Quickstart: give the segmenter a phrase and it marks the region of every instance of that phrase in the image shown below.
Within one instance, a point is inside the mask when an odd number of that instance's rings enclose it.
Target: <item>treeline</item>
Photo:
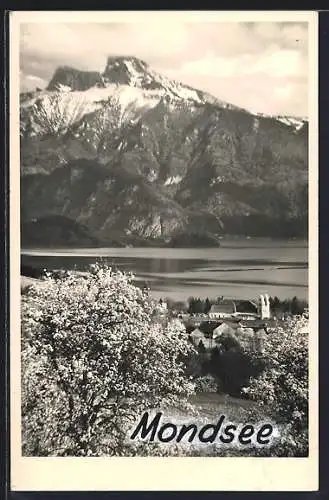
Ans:
[[[169,247],[178,248],[197,248],[220,247],[220,242],[216,236],[207,232],[194,230],[195,231],[188,231],[178,234],[174,235],[171,239],[168,245]]]
[[[191,297],[188,299],[187,308],[187,312],[190,314],[208,314],[213,304],[218,304],[223,298],[224,297],[219,297],[216,299],[211,300],[207,297],[206,299],[197,298],[195,297]]]
[[[307,238],[308,232],[308,217],[307,215],[294,218],[278,217],[270,217],[260,214],[253,214],[249,216],[225,216],[221,218],[226,229],[223,233],[228,233],[236,235],[247,235],[255,237],[288,238]],[[273,199],[274,204],[277,200]]]
[[[89,230],[84,225],[73,220],[67,217],[56,215],[41,217],[33,221],[26,221],[22,220],[21,225],[21,236],[22,246],[28,247],[41,246],[54,247],[58,246],[69,247],[79,246],[83,247],[98,246],[102,245],[97,238],[90,234]]]
[[[42,268],[38,267],[31,266],[29,265],[21,264],[21,268],[20,273],[22,276],[30,277],[39,279],[44,276],[44,271]]]
[[[203,299],[199,297],[190,297],[187,302],[179,301],[175,301],[169,298],[166,299],[169,310],[174,311],[186,312],[190,314],[208,314],[212,305],[220,303],[223,298],[224,297],[220,296],[215,299],[211,299],[207,298]],[[295,296],[292,298],[280,299],[276,296],[270,298],[270,306],[272,315],[277,316],[285,314],[294,315],[301,315],[308,306],[308,301],[300,299]]]
[[[281,300],[276,296],[274,297],[270,297],[270,304],[272,315],[288,314],[291,315],[302,315],[304,311],[308,308],[308,302],[305,300],[299,299],[295,296],[291,299],[287,299]]]
[[[167,304],[169,310],[177,312],[177,311],[192,314],[207,314],[213,304],[219,303],[224,297],[219,297],[215,299],[209,299],[208,296],[205,300],[198,297],[189,297],[187,301],[176,301],[170,298],[166,298],[165,301]]]

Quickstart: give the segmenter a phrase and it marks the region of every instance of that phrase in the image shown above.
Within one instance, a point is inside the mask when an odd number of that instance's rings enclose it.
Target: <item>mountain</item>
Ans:
[[[67,226],[74,234],[72,245],[90,241],[106,244],[163,245],[216,244],[220,235],[227,234],[282,237],[305,237],[307,233],[308,191],[308,123],[306,119],[256,114],[219,100],[208,94],[159,75],[144,62],[134,57],[109,57],[103,73],[79,70],[65,66],[56,70],[46,89],[20,95],[21,174],[21,195],[22,245],[33,244],[37,236],[39,244],[61,245],[66,239]],[[55,219],[57,229],[54,233],[39,231],[38,224],[53,226]]]

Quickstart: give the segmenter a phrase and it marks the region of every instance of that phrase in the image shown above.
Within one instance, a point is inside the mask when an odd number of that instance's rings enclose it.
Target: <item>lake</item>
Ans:
[[[241,299],[256,299],[260,293],[267,293],[272,296],[277,296],[282,299],[296,296],[301,299],[308,299],[308,241],[283,241],[253,238],[242,240],[222,240],[220,248],[183,249],[179,248],[110,248],[56,249],[21,249],[22,264],[52,269],[70,269],[85,270],[89,264],[101,259],[114,267],[135,273],[137,284],[147,284],[156,298],[169,297],[175,300],[185,300],[191,296],[214,298],[218,296]]]

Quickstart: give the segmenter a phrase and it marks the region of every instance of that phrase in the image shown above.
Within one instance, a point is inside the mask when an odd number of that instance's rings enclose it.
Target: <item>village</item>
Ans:
[[[220,343],[220,339],[224,336],[230,336],[238,341],[243,346],[250,350],[261,352],[263,351],[267,336],[279,326],[283,326],[287,320],[292,314],[281,314],[277,316],[275,311],[271,311],[270,298],[268,294],[261,294],[257,302],[250,300],[228,299],[221,296],[216,303],[211,305],[208,313],[193,313],[177,311],[169,311],[167,302],[160,299],[157,310],[160,316],[165,317],[172,315],[182,323],[190,340],[198,350],[205,353],[209,353]],[[308,309],[304,308],[302,314],[298,314],[308,320]]]
[[[294,317],[304,317],[304,329],[308,330],[308,311],[307,302],[294,298],[280,301],[277,297],[273,298],[267,294],[260,294],[258,300],[247,300],[228,298],[220,296],[214,301],[207,299],[203,300],[191,297],[186,303],[181,302],[173,303],[168,299],[159,299],[155,311],[155,315],[162,324],[174,319],[180,324],[182,330],[186,332],[190,341],[199,353],[209,357],[214,349],[219,346],[225,337],[230,337],[237,342],[240,346],[248,351],[263,352],[265,343],[269,335],[280,327],[284,327],[288,319]],[[22,290],[28,289],[30,285],[37,283],[42,286],[43,281],[40,277],[40,272],[23,265],[25,273],[32,274],[31,270],[38,274],[39,279],[23,276],[21,283]],[[145,283],[142,290],[148,295],[152,295],[151,291]],[[63,275],[63,270],[52,273],[56,276]],[[78,275],[87,276],[87,273],[74,271]]]

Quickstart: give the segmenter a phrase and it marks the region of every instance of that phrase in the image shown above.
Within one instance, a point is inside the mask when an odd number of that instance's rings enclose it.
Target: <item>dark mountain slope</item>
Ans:
[[[307,236],[308,126],[307,121],[286,117],[271,117],[256,115],[222,102],[204,93],[165,78],[152,71],[146,63],[135,58],[108,58],[105,73],[83,72],[63,67],[57,70],[47,89],[26,95],[21,100],[21,139],[22,217],[25,224],[35,218],[58,215],[83,224],[91,236],[103,241],[110,240],[113,234],[125,243],[159,244],[184,241],[197,241],[199,237],[216,242],[219,235],[229,233],[269,236]]]

